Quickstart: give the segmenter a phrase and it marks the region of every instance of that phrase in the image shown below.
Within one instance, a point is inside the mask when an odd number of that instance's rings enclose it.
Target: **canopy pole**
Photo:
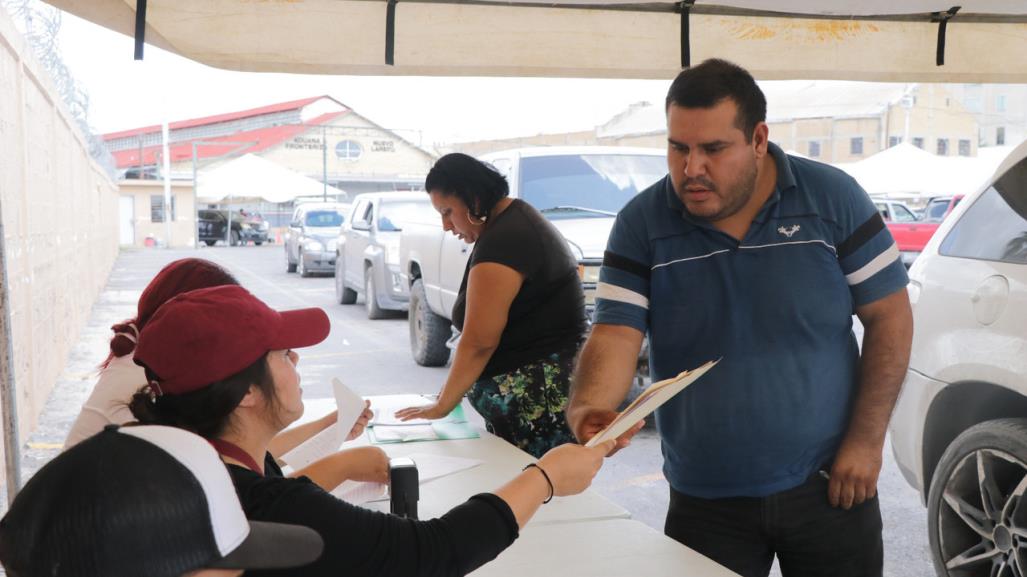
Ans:
[[[696,0],[685,0],[678,3],[678,8],[681,16],[680,23],[680,48],[681,68],[689,68],[691,59],[690,42],[690,12]]]
[[[960,9],[960,6],[955,6],[944,12],[934,12],[930,21],[939,23],[936,54],[936,66],[943,66],[945,55],[946,31],[948,21],[952,19]]]
[[[386,21],[385,54],[385,65],[394,66],[395,25],[396,7],[398,0],[388,0],[387,7]]]
[[[145,35],[147,0],[136,0],[136,7],[135,33],[134,40],[135,45],[134,60],[143,60]]]
[[[16,387],[14,376],[11,316],[5,234],[1,209],[0,212],[0,404],[2,408],[6,483],[8,504],[12,503],[21,486],[20,449]]]

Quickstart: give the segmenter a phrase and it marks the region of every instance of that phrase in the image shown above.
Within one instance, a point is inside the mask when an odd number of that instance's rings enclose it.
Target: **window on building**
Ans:
[[[151,195],[151,222],[157,223],[161,223],[165,221],[165,214],[164,195]],[[175,197],[171,196],[171,221],[175,221]]]
[[[821,145],[819,141],[809,141],[808,153],[811,158],[819,158],[821,154]]]
[[[852,137],[850,140],[850,154],[855,155],[863,155],[863,137]]]
[[[335,147],[335,153],[338,158],[348,160],[357,160],[362,154],[362,147],[359,142],[352,140],[341,140]]]
[[[902,137],[900,136],[889,136],[888,145],[889,148],[897,145],[901,143],[902,141]]]
[[[917,147],[921,149],[925,148],[924,147],[924,138],[922,137],[914,137],[912,140],[912,144]]]
[[[958,152],[959,156],[971,156],[971,141],[968,139],[960,139],[958,143]]]
[[[996,127],[996,139],[995,144],[999,146],[1005,144],[1005,131],[1004,127]]]
[[[939,138],[937,141],[936,150],[936,154],[940,156],[947,156],[949,148],[948,144],[948,139]]]
[[[996,109],[998,112],[1002,112],[1006,111],[1006,95],[1002,94],[996,96]]]

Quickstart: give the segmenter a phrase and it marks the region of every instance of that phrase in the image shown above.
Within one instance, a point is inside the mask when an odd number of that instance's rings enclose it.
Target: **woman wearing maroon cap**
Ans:
[[[135,318],[113,326],[114,335],[110,343],[110,353],[101,365],[99,379],[71,429],[65,443],[66,449],[94,435],[110,424],[124,424],[135,420],[128,406],[132,397],[147,380],[142,368],[132,361],[139,335],[161,305],[177,295],[197,289],[221,286],[234,286],[239,284],[232,274],[216,263],[199,258],[184,258],[166,265],[145,288],[140,297]],[[362,447],[338,452],[312,464],[296,473],[306,475],[330,491],[345,480],[388,482],[388,461],[383,451],[375,447]],[[337,415],[333,412],[320,419],[282,432],[270,444],[269,451],[276,459],[335,422]],[[361,434],[372,413],[368,408],[348,436],[350,440]]]
[[[179,296],[162,306],[141,334],[135,360],[144,366],[151,383],[135,395],[130,408],[143,423],[169,425],[192,430],[211,441],[227,465],[246,515],[252,520],[301,524],[315,529],[325,541],[324,556],[314,564],[296,572],[283,572],[278,575],[411,577],[464,575],[494,558],[517,537],[519,531],[541,505],[552,497],[581,493],[589,484],[614,444],[613,440],[593,448],[567,444],[554,449],[494,493],[478,494],[437,519],[418,521],[367,510],[339,500],[305,478],[285,478],[266,456],[268,445],[277,433],[303,414],[300,379],[295,367],[299,357],[294,348],[313,345],[328,337],[329,320],[320,308],[276,313],[239,286],[197,290]],[[251,319],[244,328],[230,320],[239,318]],[[230,349],[233,355],[219,354]]]

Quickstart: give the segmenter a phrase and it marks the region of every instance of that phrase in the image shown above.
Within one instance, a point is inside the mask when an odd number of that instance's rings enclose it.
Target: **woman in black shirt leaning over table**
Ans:
[[[494,493],[477,494],[436,520],[418,521],[363,509],[335,498],[306,478],[285,478],[267,455],[268,442],[303,413],[296,348],[314,345],[328,336],[328,317],[320,308],[275,312],[240,286],[225,286],[187,292],[163,304],[140,333],[134,360],[145,368],[149,384],[134,396],[130,410],[144,424],[163,424],[187,429],[209,440],[226,463],[245,513],[250,520],[298,524],[315,529],[325,541],[324,554],[317,562],[298,571],[275,571],[273,575],[410,577],[464,575],[490,560],[513,542],[521,528],[548,497],[581,493],[589,484],[614,444],[613,440],[593,448],[568,444],[554,449]]]
[[[474,245],[452,313],[452,322],[462,333],[450,372],[436,403],[422,407],[412,407],[396,412],[401,419],[441,418],[458,405],[465,394],[484,419],[490,431],[537,457],[555,446],[575,440],[564,419],[573,360],[587,330],[584,299],[577,264],[560,232],[536,209],[520,199],[510,199],[507,180],[492,167],[465,154],[455,153],[441,157],[426,176],[425,187],[442,219],[443,229]]]

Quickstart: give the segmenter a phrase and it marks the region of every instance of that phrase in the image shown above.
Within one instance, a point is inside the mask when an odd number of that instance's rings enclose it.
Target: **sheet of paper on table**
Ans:
[[[590,447],[610,439],[615,439],[628,430],[633,426],[690,384],[694,382],[719,362],[719,360],[710,361],[697,368],[683,372],[672,378],[653,383],[644,391],[627,407],[604,429],[587,442],[586,446]]]
[[[425,453],[416,453],[408,455],[416,464],[418,471],[419,485],[481,465],[483,461],[475,459]],[[352,504],[360,505],[388,498],[388,487],[385,483],[363,482],[347,480],[338,486],[331,494]]]
[[[373,407],[374,415],[368,426],[409,426],[426,425],[431,423],[448,422],[467,422],[463,412],[462,408],[459,404],[451,413],[441,419],[434,420],[422,419],[414,419],[406,421],[402,421],[395,416],[396,411],[406,408],[424,406],[432,403],[433,399],[420,395],[410,394],[406,395],[393,395],[377,401]]]
[[[338,450],[363,411],[365,403],[362,398],[354,393],[337,378],[333,378],[332,382],[334,394],[338,409],[337,421],[281,457],[284,462],[294,470],[298,470]]]

